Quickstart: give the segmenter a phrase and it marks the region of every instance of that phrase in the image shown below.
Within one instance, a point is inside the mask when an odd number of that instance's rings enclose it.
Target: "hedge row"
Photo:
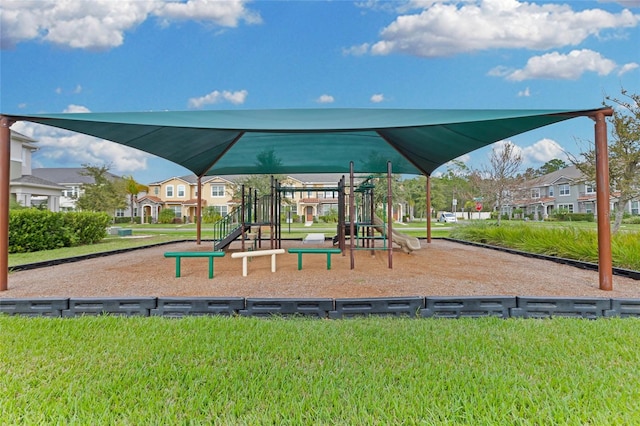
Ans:
[[[45,210],[29,209],[9,211],[9,253],[22,253],[66,247],[97,243],[107,236],[106,229],[112,219],[105,213],[85,212],[53,212]]]

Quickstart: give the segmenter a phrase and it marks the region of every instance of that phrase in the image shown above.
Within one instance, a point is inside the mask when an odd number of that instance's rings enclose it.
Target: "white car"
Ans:
[[[453,213],[449,213],[445,212],[446,213],[441,213],[440,217],[439,217],[438,221],[444,223],[453,223],[457,222],[457,218],[456,217]]]

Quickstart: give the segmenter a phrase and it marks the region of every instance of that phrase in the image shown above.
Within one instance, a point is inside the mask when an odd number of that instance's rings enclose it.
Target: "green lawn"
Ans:
[[[377,318],[327,321],[323,320],[196,317],[174,320],[159,318],[122,318],[110,316],[57,319],[0,316],[0,416],[2,424],[220,424],[224,425],[285,424],[359,425],[390,424],[540,425],[549,424],[637,424],[640,419],[640,381],[636,375],[640,365],[640,322],[635,319],[603,319],[595,321],[576,319],[533,320],[469,319],[456,320]]]
[[[147,224],[140,225],[118,224],[123,228],[132,229],[134,238],[110,236],[98,244],[28,253],[9,254],[9,267],[31,263],[71,257],[147,245],[151,245],[170,241],[189,240],[196,240],[196,224],[180,225]],[[336,224],[315,224],[310,227],[306,227],[302,224],[292,224],[290,233],[288,224],[284,224],[282,228],[282,239],[302,239],[309,233],[324,233],[328,238],[336,235]],[[395,227],[397,231],[421,238],[426,238],[426,224],[422,222],[405,226],[399,225]],[[433,238],[449,236],[450,228],[434,222],[432,233]],[[202,240],[212,240],[212,225],[203,225],[201,236]]]

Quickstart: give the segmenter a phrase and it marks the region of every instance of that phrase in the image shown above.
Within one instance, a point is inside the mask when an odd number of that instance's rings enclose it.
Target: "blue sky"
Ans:
[[[2,0],[0,7],[1,46],[0,111],[13,114],[79,112],[297,108],[589,109],[601,107],[605,95],[619,96],[621,88],[640,94],[640,0],[568,1],[469,0],[465,1],[335,1],[87,0]],[[41,147],[34,157],[36,167],[78,167],[82,164],[109,164],[113,174],[132,175],[140,182],[147,183],[189,173],[186,169],[141,152],[85,136],[27,123],[17,123],[11,128],[38,140]],[[538,167],[551,158],[565,158],[565,152],[577,154],[593,139],[593,124],[588,118],[578,118],[510,138],[521,150],[525,167]],[[489,147],[460,158],[471,167],[479,168],[488,162]]]

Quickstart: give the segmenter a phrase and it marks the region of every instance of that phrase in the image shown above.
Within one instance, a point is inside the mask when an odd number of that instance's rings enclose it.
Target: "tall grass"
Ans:
[[[182,319],[95,317],[64,319],[41,319],[0,316],[0,420],[4,424],[356,424],[634,424],[640,420],[640,381],[636,380],[640,357],[640,324],[634,319],[612,319],[593,321],[570,319],[540,320],[500,320],[496,319],[428,320],[381,318],[330,321],[208,317]]]
[[[498,226],[490,224],[477,223],[458,227],[451,231],[451,238],[482,243],[521,250],[527,252],[597,263],[598,257],[597,232],[591,229],[578,228],[569,226],[565,227],[546,227],[530,226],[526,224],[505,224]],[[634,270],[640,270],[640,233],[626,232],[614,235],[612,239],[612,254],[614,266]]]

